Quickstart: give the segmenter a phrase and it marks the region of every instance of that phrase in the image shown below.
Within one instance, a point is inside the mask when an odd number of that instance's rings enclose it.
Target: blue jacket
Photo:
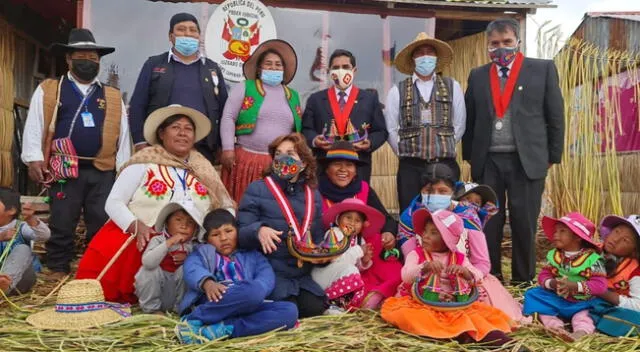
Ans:
[[[218,254],[214,246],[207,244],[202,244],[197,246],[185,261],[183,267],[186,286],[186,292],[179,307],[179,314],[182,315],[192,308],[205,293],[201,287],[202,283],[209,278],[215,280],[214,273],[216,269],[217,258]],[[238,250],[234,254],[240,263],[243,270],[244,280],[249,281],[254,281],[260,284],[262,291],[253,293],[260,296],[264,299],[271,293],[274,287],[275,279],[273,271],[269,263],[263,255],[256,251],[250,251]]]
[[[325,295],[324,290],[312,280],[310,273],[312,265],[306,262],[300,269],[297,265],[298,260],[290,254],[286,243],[289,230],[289,226],[277,202],[263,180],[258,180],[249,185],[240,203],[238,212],[239,248],[261,250],[261,246],[258,236],[258,230],[263,226],[270,227],[278,231],[284,231],[280,237],[282,241],[278,244],[277,250],[267,256],[276,276],[276,282],[275,287],[269,299],[276,300],[282,300],[290,296],[298,296],[301,288],[317,296],[321,297]],[[304,202],[305,194],[303,181],[293,184],[274,178],[281,186],[291,205],[299,222],[302,223],[305,209]],[[311,228],[311,232],[314,243],[319,243],[323,240],[324,234],[322,223],[322,208],[320,192],[314,191],[315,214]]]

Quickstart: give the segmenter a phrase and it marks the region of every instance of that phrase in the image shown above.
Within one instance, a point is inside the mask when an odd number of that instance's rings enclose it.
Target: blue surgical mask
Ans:
[[[181,37],[176,37],[174,46],[177,51],[181,54],[185,56],[190,56],[194,54],[198,51],[199,47],[199,40],[195,38],[189,37],[179,36]]]
[[[435,69],[437,62],[437,57],[435,56],[425,55],[427,56],[422,56],[414,59],[415,65],[415,71],[419,74],[423,76],[428,76],[432,74]]]
[[[422,205],[426,207],[430,212],[434,212],[440,210],[446,209],[450,206],[452,195],[446,195],[432,194],[422,193]]]
[[[261,75],[260,79],[266,84],[270,86],[274,86],[278,85],[282,83],[283,79],[284,72],[283,71],[273,70],[268,70],[264,69],[261,71]]]

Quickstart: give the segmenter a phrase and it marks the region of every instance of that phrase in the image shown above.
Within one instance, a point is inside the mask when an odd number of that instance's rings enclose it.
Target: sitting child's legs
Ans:
[[[141,267],[135,277],[135,293],[138,298],[140,307],[144,313],[149,313],[161,311],[163,307],[163,300],[172,293],[166,291],[172,291],[164,288],[165,284],[165,278],[164,271],[159,267],[151,270]]]
[[[224,320],[224,324],[233,326],[233,331],[230,337],[239,337],[257,335],[280,328],[289,329],[294,327],[298,319],[298,311],[296,305],[290,302],[282,301],[277,302],[262,302],[252,314],[241,315]]]
[[[185,283],[183,277],[183,266],[180,266],[173,274],[173,279],[175,290],[175,295],[171,298],[173,305],[172,309],[176,312],[178,312],[180,303],[181,302],[186,290]]]
[[[200,321],[205,325],[215,324],[228,318],[251,313],[256,311],[263,302],[266,295],[261,285],[256,282],[251,282],[243,281],[229,286],[226,291],[218,302],[207,301],[197,305],[187,316],[187,320],[196,320]]]
[[[19,244],[12,248],[10,252],[6,258],[2,274],[9,276],[11,283],[6,292],[9,293],[17,293],[17,291],[24,293],[30,290],[35,283],[35,277],[32,266],[33,256],[30,247],[24,244]]]
[[[362,307],[362,308],[375,310],[379,309],[384,299],[383,295],[377,292],[371,292],[364,300]]]
[[[589,310],[583,310],[573,315],[571,320],[574,333],[580,331],[586,334],[591,334],[595,331],[595,327],[594,323],[592,319],[589,315]]]
[[[564,323],[560,318],[556,316],[546,315],[540,314],[539,317],[540,320],[545,327],[552,329],[564,329]]]

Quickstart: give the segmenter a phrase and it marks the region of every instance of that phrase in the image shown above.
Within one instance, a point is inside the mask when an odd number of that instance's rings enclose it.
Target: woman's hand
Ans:
[[[134,220],[129,227],[126,232],[132,234],[136,234],[137,245],[138,251],[142,252],[150,239],[151,235],[155,234],[155,230],[145,224],[139,220]],[[135,227],[137,223],[137,228]]]
[[[281,244],[282,240],[279,236],[284,232],[280,231],[277,231],[271,228],[266,226],[262,226],[259,230],[258,236],[262,247],[263,253],[269,254],[277,250],[276,242]]]
[[[209,301],[214,302],[218,302],[226,291],[227,287],[222,284],[216,282],[211,279],[206,279],[203,285],[203,289]]]
[[[383,232],[381,239],[382,239],[382,243],[384,250],[390,250],[396,247],[396,240],[394,235],[393,234],[389,232],[385,232],[384,234]]]
[[[235,151],[233,150],[229,150],[227,151],[223,151],[222,153],[221,160],[221,164],[230,171],[235,165]]]

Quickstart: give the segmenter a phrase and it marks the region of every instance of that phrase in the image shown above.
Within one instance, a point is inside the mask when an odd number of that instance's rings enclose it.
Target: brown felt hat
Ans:
[[[284,78],[282,83],[286,85],[292,81],[297,70],[297,56],[295,51],[289,43],[283,40],[276,39],[266,41],[259,45],[248,60],[244,63],[243,68],[244,75],[246,79],[251,80],[257,79],[257,63],[258,59],[262,53],[270,49],[276,51],[282,58],[284,66]]]

